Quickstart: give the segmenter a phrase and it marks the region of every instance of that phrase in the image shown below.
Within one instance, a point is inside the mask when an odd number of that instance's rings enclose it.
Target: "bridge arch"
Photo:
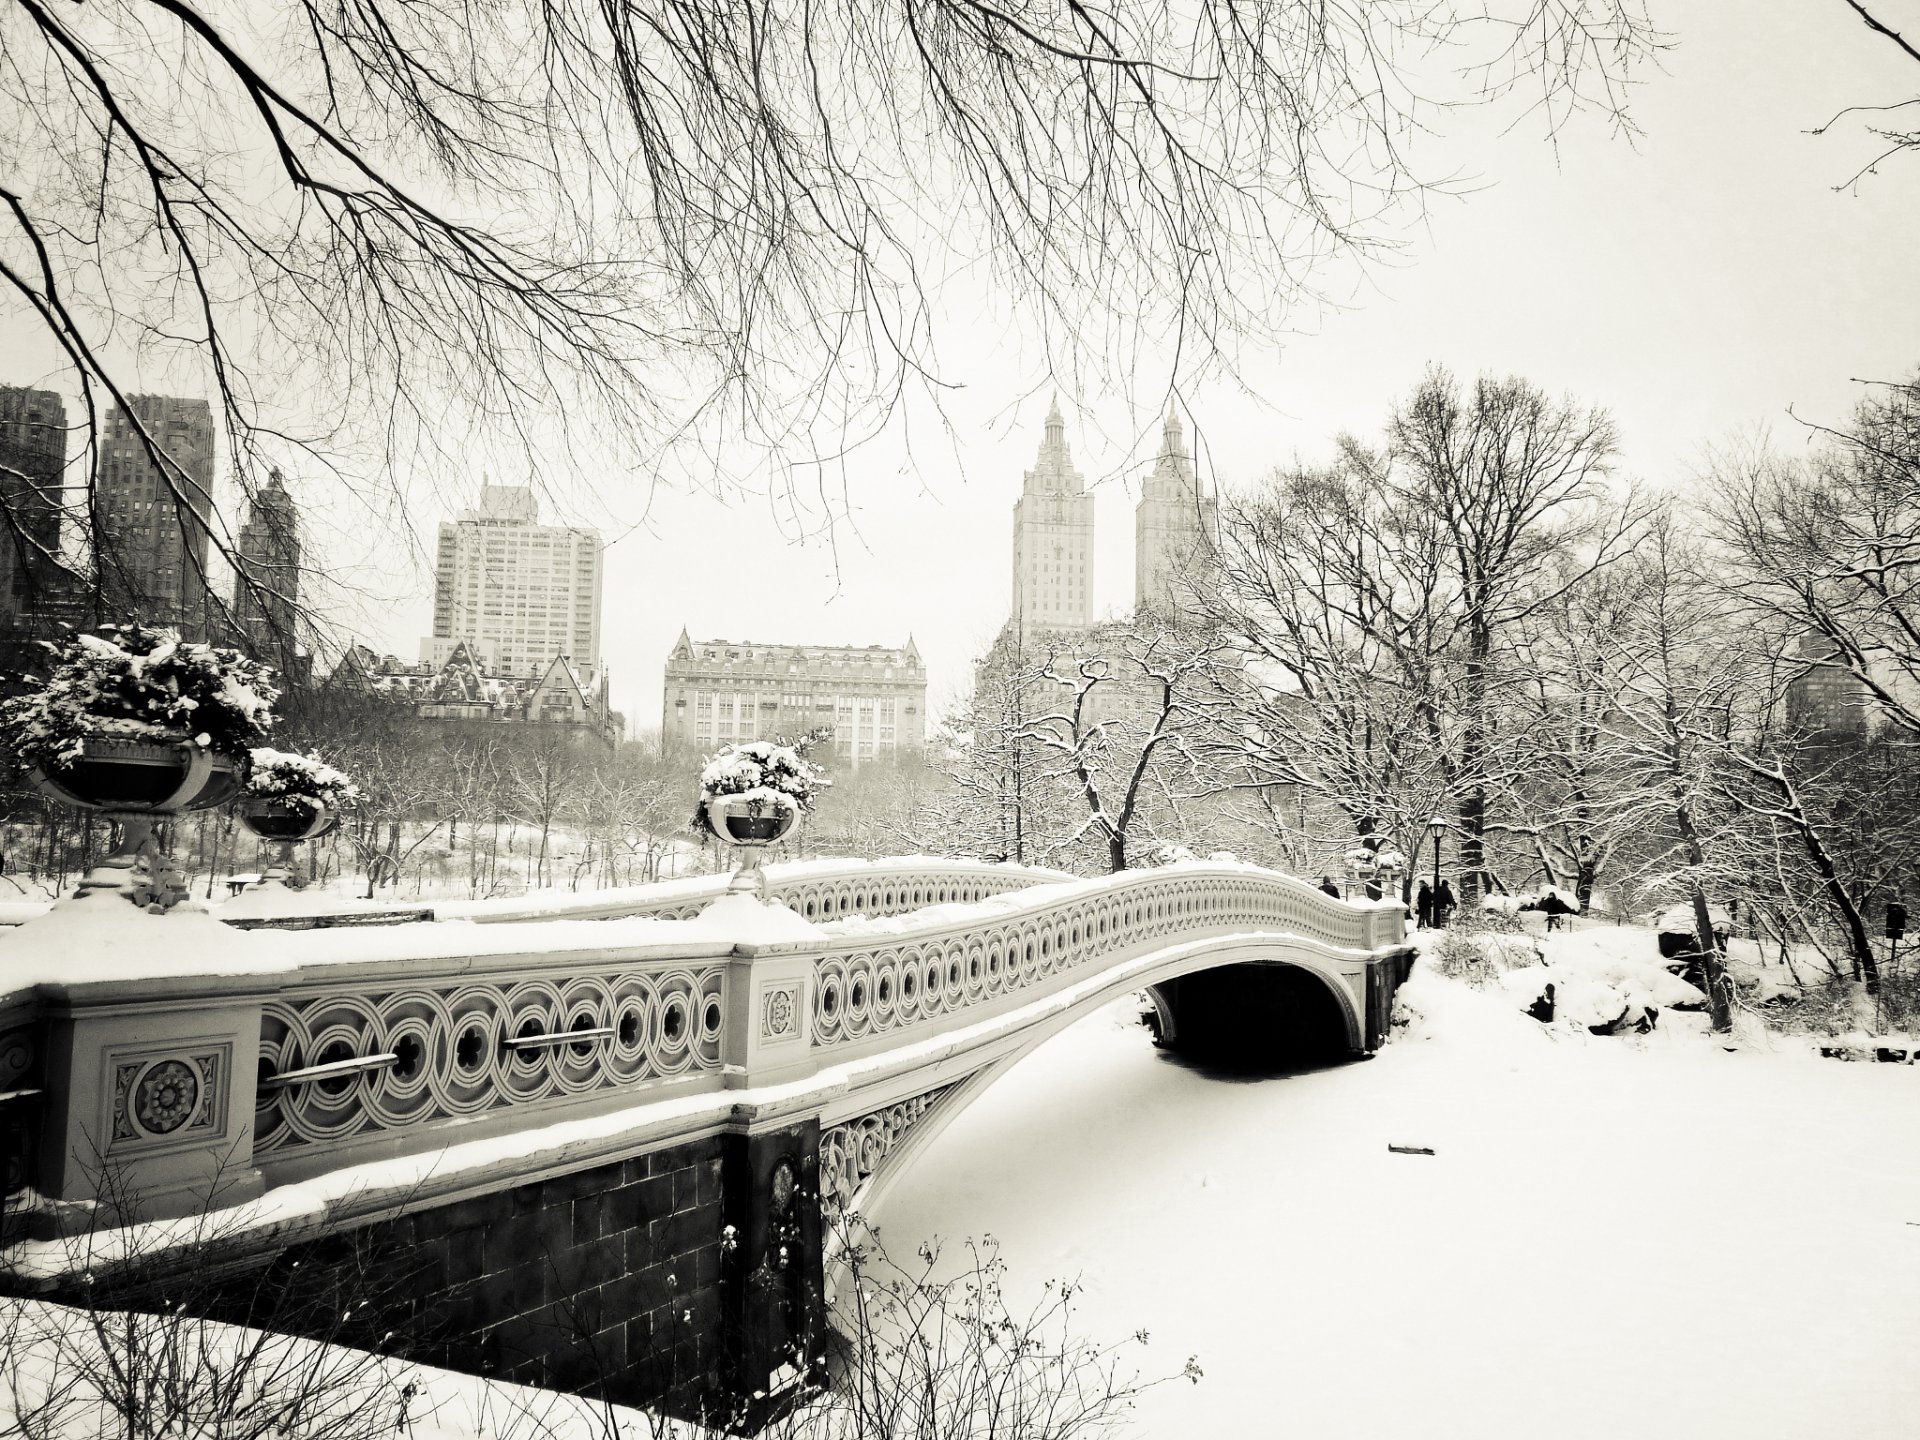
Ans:
[[[1243,939],[1202,941],[1166,949],[1127,966],[1124,972],[1078,987],[1067,1003],[1044,1007],[1030,1017],[1013,1016],[1007,1034],[968,1051],[970,1065],[933,1071],[940,1079],[933,1087],[896,1081],[884,1090],[862,1087],[823,1115],[820,1176],[822,1202],[830,1215],[858,1212],[867,1221],[876,1218],[888,1194],[958,1116],[1022,1060],[1057,1035],[1128,993],[1145,990],[1169,1037],[1178,1029],[1164,986],[1187,977],[1238,968],[1284,973],[1306,979],[1337,1032],[1326,1037],[1332,1049],[1358,1056],[1366,1054],[1364,1020],[1354,1000],[1355,982],[1365,968],[1358,959],[1288,937],[1251,936]]]

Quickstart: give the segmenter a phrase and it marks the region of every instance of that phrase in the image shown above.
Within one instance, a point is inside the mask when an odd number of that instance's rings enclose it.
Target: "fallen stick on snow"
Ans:
[[[1435,1152],[1432,1148],[1414,1146],[1400,1145],[1389,1143],[1387,1147],[1389,1152],[1398,1154],[1434,1156]]]

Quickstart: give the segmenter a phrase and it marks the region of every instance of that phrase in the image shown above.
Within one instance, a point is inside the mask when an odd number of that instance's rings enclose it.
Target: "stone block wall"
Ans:
[[[268,1273],[234,1281],[215,1310],[228,1317],[299,1330],[298,1312],[275,1323],[260,1313],[259,1296],[324,1290],[362,1296],[364,1341],[421,1361],[521,1383],[594,1394],[693,1415],[718,1388],[723,1370],[721,1288],[723,1139],[716,1137],[459,1201],[293,1247],[276,1258]]]

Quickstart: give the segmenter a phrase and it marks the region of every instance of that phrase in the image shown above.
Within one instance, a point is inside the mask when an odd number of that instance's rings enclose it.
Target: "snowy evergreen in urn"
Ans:
[[[335,812],[349,808],[359,799],[359,788],[346,774],[315,756],[257,746],[251,752],[251,762],[245,788],[249,799],[281,802],[289,808],[310,811],[323,806]]]
[[[320,837],[336,828],[342,813],[353,806],[361,793],[347,775],[315,756],[257,746],[252,752],[239,813],[242,820],[254,834],[265,840],[291,843]],[[290,850],[283,848],[275,869],[287,872],[279,878],[297,888],[292,876]]]
[[[36,691],[0,703],[0,737],[39,789],[64,804],[114,816],[118,833],[115,849],[77,886],[76,901],[98,891],[119,891],[142,907],[161,913],[186,897],[185,877],[152,840],[152,825],[159,818],[222,804],[240,787],[240,767],[271,727],[278,690],[271,671],[235,651],[183,641],[176,631],[135,623],[47,644],[51,662]]]
[[[797,746],[758,740],[726,746],[706,762],[700,777],[701,793],[694,817],[694,829],[739,848],[740,863],[729,889],[729,897],[742,896],[763,897],[766,883],[756,858],[761,850],[785,837],[802,814],[811,811],[816,791],[829,783],[802,752],[810,739]]]
[[[175,630],[134,624],[101,627],[98,634],[76,634],[61,642],[46,642],[52,660],[40,688],[0,704],[0,736],[22,763],[51,773],[68,769],[103,742],[191,743],[213,754],[239,759],[265,737],[273,722],[271,707],[279,693],[271,671],[236,651],[183,641]]]
[[[764,740],[726,746],[708,760],[700,775],[701,796],[693,821],[697,830],[732,843],[767,843],[780,837],[801,813],[811,812],[816,791],[830,783],[795,747]]]

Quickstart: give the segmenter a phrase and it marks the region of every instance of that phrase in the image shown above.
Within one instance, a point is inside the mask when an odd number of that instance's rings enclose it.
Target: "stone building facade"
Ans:
[[[708,753],[725,744],[780,736],[795,737],[821,727],[833,728],[833,756],[838,764],[851,767],[923,749],[925,741],[927,669],[911,637],[902,648],[777,645],[719,640],[693,641],[683,629],[664,667],[663,738]]]
[[[1817,742],[1834,743],[1864,740],[1868,734],[1873,707],[1868,686],[1836,660],[1834,643],[1812,632],[1799,641],[1795,654],[1807,667],[1787,684],[1785,699],[1787,724]]]
[[[1035,466],[1025,473],[1022,492],[1014,509],[1012,614],[1016,629],[1028,634],[1083,629],[1093,623],[1095,503],[1080,473],[1074,468],[1057,400],[1050,410]]]
[[[329,684],[380,696],[407,707],[416,719],[447,724],[560,726],[611,747],[624,737],[624,717],[611,707],[608,677],[604,668],[582,666],[565,656],[554,656],[518,674],[502,673],[486,662],[475,647],[457,642],[442,662],[410,664],[358,644],[350,648],[329,676]]]
[[[276,664],[283,673],[290,673],[299,650],[298,629],[302,553],[298,509],[278,469],[272,471],[266,484],[249,498],[247,519],[240,528],[232,612],[242,639],[253,653]]]
[[[1187,448],[1178,414],[1170,412],[1164,422],[1161,448],[1136,508],[1136,613],[1148,611],[1169,620],[1192,608],[1192,597],[1183,580],[1213,548],[1218,540],[1218,501],[1204,491]]]

